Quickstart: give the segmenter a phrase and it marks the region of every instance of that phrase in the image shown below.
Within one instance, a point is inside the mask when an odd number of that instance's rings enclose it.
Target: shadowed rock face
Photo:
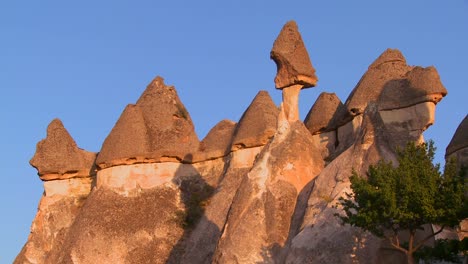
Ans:
[[[45,190],[27,242],[14,263],[299,263],[400,263],[398,253],[384,249],[379,239],[354,227],[342,226],[334,214],[342,212],[335,207],[338,199],[351,191],[349,177],[353,168],[363,176],[370,165],[381,159],[395,162],[395,148],[409,141],[422,141],[422,132],[433,123],[436,103],[447,93],[435,69],[408,66],[399,50],[387,50],[373,62],[343,105],[334,93],[322,93],[303,122],[297,121],[297,105],[300,88],[315,85],[317,79],[295,23],[288,21],[275,42],[271,55],[278,65],[277,88],[283,89],[283,102],[279,110],[266,91],[260,91],[237,123],[226,120],[219,122],[200,143],[189,115],[179,99],[174,87],[165,85],[159,76],[149,85],[136,104],[127,106],[104,143],[97,159],[97,175],[91,175],[95,154],[79,149],[59,120],[54,120],[49,126],[46,138],[39,143],[31,164],[38,169]],[[447,156],[468,157],[467,120],[466,116],[447,149]]]
[[[361,114],[369,102],[379,102],[379,110],[386,110],[402,108],[425,102],[432,102],[437,103],[448,93],[441,82],[437,70],[433,67],[429,67],[425,68],[408,66],[401,52],[395,49],[387,49],[369,66],[368,70],[363,76],[348,98],[345,104],[349,112],[354,115]]]
[[[269,95],[267,91],[260,91],[256,96],[241,118],[237,125],[232,144],[232,150],[236,150],[242,148],[247,148],[261,146],[265,145],[274,134],[276,130],[277,115],[280,112]]]
[[[189,114],[179,99],[176,91],[173,86],[166,86],[161,77],[157,77],[151,82],[135,105],[129,105],[124,111],[109,135],[104,142],[96,162],[100,168],[104,168],[117,165],[138,163],[145,162],[157,162],[167,160],[183,160],[198,150],[199,145],[199,141],[194,131],[194,127]]]
[[[307,115],[304,121],[304,123],[308,129],[313,135],[332,130],[337,128],[336,123],[344,119],[344,117],[347,113],[346,109],[339,98],[337,97],[335,93],[330,93],[322,92],[319,96]]]
[[[47,129],[47,137],[39,142],[37,145],[36,152],[30,162],[30,164],[38,170],[39,177],[44,181],[49,180],[63,179],[81,177],[89,177],[97,154],[80,149],[63,125],[59,119],[54,119],[49,125]]]
[[[447,157],[456,152],[465,148],[468,148],[468,115],[465,116],[465,117],[456,130],[456,131],[452,139],[446,149],[446,157]]]
[[[346,102],[345,105],[350,113],[354,115],[362,114],[364,110],[369,102],[376,102],[379,98],[386,84],[390,81],[403,79],[405,75],[412,68],[406,64],[406,61],[400,51],[391,49],[387,49],[370,65],[367,72],[362,77],[351,93]]]
[[[230,151],[230,148],[234,132],[236,127],[236,123],[232,121],[228,120],[222,120],[212,128],[206,136],[201,142],[199,151],[194,158],[194,160],[205,160],[222,157],[228,155]]]
[[[274,43],[273,47],[270,54],[271,59],[273,59],[277,65],[277,74],[275,78],[275,82],[276,88],[280,89],[298,84],[306,88],[316,86],[317,78],[315,74],[315,70],[312,65],[307,51],[305,47],[301,36],[298,30],[297,24],[293,21],[289,21],[284,26]]]

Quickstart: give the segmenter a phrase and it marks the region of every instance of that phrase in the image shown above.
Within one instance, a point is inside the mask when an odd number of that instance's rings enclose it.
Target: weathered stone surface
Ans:
[[[66,238],[61,245],[61,249],[48,256],[45,263],[161,263],[167,263],[172,251],[184,232],[182,225],[183,219],[178,219],[177,211],[183,212],[183,207],[178,189],[174,186],[170,185],[165,187],[142,191],[139,195],[130,197],[122,196],[106,188],[98,188],[88,197],[88,201],[84,206],[81,213],[77,217]]]
[[[435,104],[432,102],[424,102],[408,107],[384,111],[378,111],[381,117],[389,134],[394,142],[397,146],[404,147],[408,141],[411,141],[423,143],[424,139],[422,133],[431,125],[435,122]]]
[[[244,179],[232,204],[224,230],[219,242],[213,259],[214,263],[270,263],[281,254],[281,249],[286,243],[288,236],[297,196],[305,185],[311,181],[323,167],[323,162],[312,139],[310,134],[301,122],[296,122],[290,125],[282,111],[278,121],[278,130],[271,142],[264,147],[251,170]]]
[[[237,194],[241,183],[245,176],[252,167],[257,156],[263,148],[263,146],[241,149],[230,154],[227,161],[225,169],[215,192],[205,209],[204,215],[191,234],[187,241],[183,258],[181,263],[213,263],[213,256],[226,223],[226,220],[234,198]]]
[[[197,137],[189,114],[180,100],[174,87],[165,85],[162,77],[157,77],[151,82],[135,105],[129,105],[122,114],[114,128],[104,142],[96,162],[99,168],[104,168],[117,165],[139,163],[144,162],[175,161],[179,161],[187,159],[191,159],[192,155],[198,150],[199,145],[199,141]],[[128,141],[124,140],[128,137]]]
[[[48,258],[49,255],[61,250],[61,246],[67,235],[70,227],[79,213],[93,185],[93,179],[89,177],[83,178],[71,178],[60,180],[52,180],[44,182],[44,193],[39,203],[38,210],[31,227],[31,232],[26,243],[14,262],[15,264],[34,263],[49,263]]]
[[[452,139],[446,149],[446,153],[445,156],[447,157],[457,151],[461,150],[465,148],[468,148],[468,115],[466,115],[464,119],[462,121],[457,128],[455,133]]]
[[[345,107],[335,93],[330,93],[322,92],[319,96],[314,104],[311,108],[304,121],[304,123],[307,128],[311,133],[313,135],[337,129],[338,122],[343,121],[347,112]]]
[[[250,105],[244,113],[236,127],[233,138],[231,150],[236,150],[242,148],[247,148],[265,145],[274,134],[276,130],[277,117],[279,112],[278,109],[269,95],[267,91],[260,91],[253,100]]]
[[[388,110],[402,108],[425,102],[431,102],[438,103],[447,93],[447,91],[441,82],[437,70],[433,67],[429,67],[425,68],[417,66],[416,67],[408,66],[402,54],[397,50],[387,49],[379,58],[370,65],[367,72],[363,76],[348,98],[345,104],[351,114],[356,115],[361,113],[369,102],[378,102],[379,106],[379,110]]]
[[[354,115],[362,114],[364,110],[369,102],[377,102],[384,88],[390,82],[403,79],[405,75],[412,68],[406,64],[406,61],[400,51],[397,50],[387,49],[370,65],[367,72],[362,77],[351,93],[346,102],[345,105],[350,113]]]
[[[291,241],[285,263],[380,263],[378,252],[380,240],[367,233],[363,232],[356,228],[341,225],[338,218],[333,215],[339,211],[333,207],[338,201],[339,197],[344,196],[346,192],[351,192],[349,178],[353,168],[359,172],[364,173],[369,165],[375,163],[381,158],[394,160],[394,153],[386,135],[384,125],[378,113],[376,104],[371,104],[364,114],[363,123],[356,140],[354,144],[324,168],[314,181],[310,191],[310,195],[307,200],[302,223]],[[298,201],[299,204],[305,201]]]
[[[447,93],[447,91],[441,82],[437,70],[433,67],[421,68],[423,67],[416,66],[406,73],[403,79],[399,80],[392,80],[385,85],[379,100],[379,110],[387,110],[408,107],[419,103],[430,102],[437,104]]]
[[[30,164],[38,170],[39,177],[44,181],[48,180],[63,179],[79,177],[89,177],[92,172],[96,155],[95,153],[86,151],[79,148],[59,119],[54,119],[49,125],[47,129],[47,137],[39,142],[37,145],[36,152],[30,162]]]
[[[298,30],[297,24],[293,21],[290,21],[285,24],[275,42],[271,51],[270,56],[275,62],[277,66],[277,74],[275,78],[275,82],[276,88],[281,89],[298,84],[304,88],[316,86],[317,78],[315,74],[315,70],[312,65],[307,51],[305,47],[301,36]]]
[[[201,141],[199,151],[194,156],[193,161],[200,161],[223,157],[229,154],[232,140],[236,126],[235,122],[228,120],[222,120],[212,128],[203,140]]]

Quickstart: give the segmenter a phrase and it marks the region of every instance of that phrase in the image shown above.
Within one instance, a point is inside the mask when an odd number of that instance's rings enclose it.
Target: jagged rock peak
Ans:
[[[447,157],[457,151],[464,148],[468,148],[468,115],[465,115],[465,117],[461,123],[459,124],[453,137],[446,149],[446,153],[445,156]]]
[[[335,129],[339,121],[344,119],[344,117],[347,113],[345,106],[342,103],[335,93],[330,93],[322,92],[319,96],[307,115],[304,121],[304,123],[307,128],[312,134],[312,135],[317,134]]]
[[[247,109],[244,113],[236,127],[231,149],[236,150],[242,148],[247,148],[265,145],[274,134],[276,130],[277,119],[279,111],[272,99],[267,91],[259,91]]]
[[[318,79],[315,74],[315,70],[313,67],[301,36],[298,30],[298,27],[295,21],[290,21],[285,24],[275,42],[271,51],[270,56],[275,62],[277,66],[277,74],[275,78],[275,84],[277,89],[283,89],[283,88],[298,84],[303,86],[302,88],[314,87]]]
[[[97,160],[98,167],[103,168],[117,165],[138,163],[145,162],[160,162],[172,160],[191,162],[191,157],[198,149],[199,145],[199,141],[194,129],[192,121],[188,112],[180,100],[174,87],[165,85],[163,78],[158,76],[149,84],[135,105],[129,105],[124,111],[109,135],[104,142],[100,153]]]
[[[65,128],[60,119],[54,119],[49,125],[47,129],[47,136],[37,144],[36,151],[33,157],[30,161],[30,164],[38,170],[38,174],[42,181],[80,177],[89,177],[92,170],[96,154],[79,148],[76,143]]]
[[[406,65],[406,60],[402,53],[397,49],[391,49],[389,48],[382,53],[369,67],[370,68],[376,68],[385,63],[394,62],[398,62],[402,63]]]

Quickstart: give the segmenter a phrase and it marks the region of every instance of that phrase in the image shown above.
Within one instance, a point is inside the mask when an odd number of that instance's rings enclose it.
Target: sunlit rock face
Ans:
[[[336,205],[339,198],[351,191],[349,177],[353,168],[364,176],[369,166],[383,159],[395,162],[395,149],[409,141],[423,142],[422,133],[435,122],[435,106],[447,93],[434,67],[409,66],[399,50],[387,49],[373,62],[343,104],[335,93],[323,92],[311,108],[303,123],[298,120],[299,89],[316,85],[317,79],[304,44],[295,23],[288,21],[275,42],[271,55],[278,67],[275,85],[282,90],[283,100],[279,108],[266,91],[259,91],[238,121],[222,120],[213,127],[203,140],[199,141],[189,114],[179,98],[174,87],[166,85],[159,76],[150,83],[137,102],[126,107],[97,154],[80,149],[58,119],[48,126],[46,139],[38,143],[37,150],[31,162],[44,182],[44,192],[28,240],[14,263],[402,263],[401,254],[391,250],[378,238],[357,228],[341,225],[335,214],[343,213]],[[466,162],[467,152],[466,116],[447,148],[446,158],[457,157],[460,166]]]
[[[63,242],[66,238],[70,228],[95,184],[95,171],[94,161],[97,154],[80,149],[59,119],[54,119],[47,128],[47,136],[37,144],[36,152],[30,162],[38,171],[39,178],[43,181],[44,191],[39,204],[37,213],[33,221],[30,234],[27,242],[16,259],[14,263],[50,263],[49,255],[60,250]]]

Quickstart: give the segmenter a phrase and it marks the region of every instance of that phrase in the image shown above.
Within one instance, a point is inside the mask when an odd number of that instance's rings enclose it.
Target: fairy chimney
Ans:
[[[290,21],[285,24],[275,41],[269,57],[276,62],[277,68],[277,73],[275,79],[275,87],[282,90],[284,108],[287,119],[291,122],[299,120],[298,99],[300,90],[305,88],[314,87],[318,79],[315,74],[315,70],[313,67],[295,21]]]

